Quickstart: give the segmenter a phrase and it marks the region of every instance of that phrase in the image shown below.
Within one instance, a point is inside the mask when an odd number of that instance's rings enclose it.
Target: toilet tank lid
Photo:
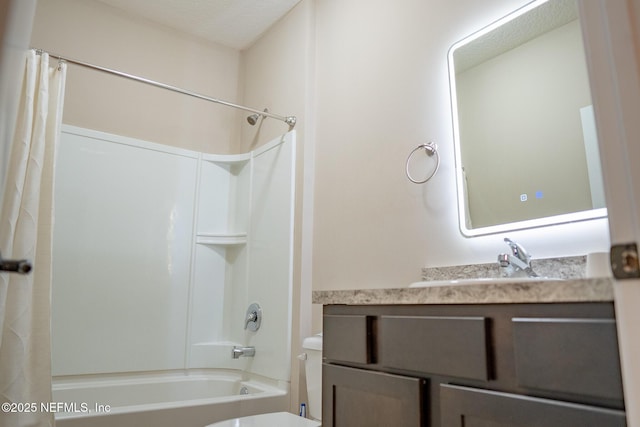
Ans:
[[[322,333],[306,338],[303,340],[302,347],[305,349],[321,351],[322,349]]]

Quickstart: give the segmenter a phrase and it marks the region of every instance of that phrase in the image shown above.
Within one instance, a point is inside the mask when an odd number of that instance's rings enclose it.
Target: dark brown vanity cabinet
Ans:
[[[323,376],[323,426],[482,427],[619,427],[626,426],[613,305],[609,303],[565,303],[557,304],[402,305],[353,306],[329,305],[324,307]]]

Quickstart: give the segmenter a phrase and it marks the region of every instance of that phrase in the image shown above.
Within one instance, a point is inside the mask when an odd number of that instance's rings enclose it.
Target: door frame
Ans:
[[[580,0],[579,5],[580,17],[587,55],[587,62],[597,127],[609,221],[610,237],[612,248],[618,245],[635,244],[640,243],[640,168],[632,162],[640,159],[640,68],[640,0]],[[640,427],[640,334],[636,325],[640,324],[640,276],[614,280],[614,293],[627,420],[629,427]]]

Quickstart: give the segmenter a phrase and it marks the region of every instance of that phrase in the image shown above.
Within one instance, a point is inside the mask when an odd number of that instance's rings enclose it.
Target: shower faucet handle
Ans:
[[[253,302],[248,308],[245,316],[244,329],[248,329],[254,332],[260,328],[262,317],[262,310],[259,304]]]
[[[252,310],[247,316],[245,323],[245,330],[250,322],[255,322],[257,319],[257,312],[253,311]]]

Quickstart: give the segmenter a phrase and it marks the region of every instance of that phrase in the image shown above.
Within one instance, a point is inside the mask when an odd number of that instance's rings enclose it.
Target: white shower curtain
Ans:
[[[56,147],[59,139],[67,64],[56,64],[50,69],[48,54],[37,55],[33,50],[27,54],[20,107],[8,170],[0,220],[0,254],[6,258],[31,260],[34,268],[30,274],[0,273],[0,394],[2,402],[0,413],[0,426],[5,427],[54,426],[53,413],[42,409],[39,402],[51,402],[51,347],[50,328],[51,262],[53,207],[53,182]],[[24,404],[36,404],[28,408]]]

